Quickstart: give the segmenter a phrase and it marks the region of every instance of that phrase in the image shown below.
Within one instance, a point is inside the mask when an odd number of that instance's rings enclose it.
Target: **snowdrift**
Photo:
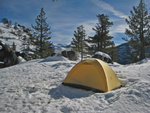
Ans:
[[[133,64],[129,65],[115,65],[111,64],[111,66],[117,74],[119,78],[127,82],[126,86],[119,89],[111,91],[107,93],[96,93],[89,91],[73,88],[68,87],[61,84],[69,71],[77,62],[70,61],[66,59],[67,60],[62,60],[58,58],[57,60],[49,60],[49,58],[44,60],[45,59],[34,60],[17,65],[8,68],[0,69],[0,112],[4,112],[8,113],[9,112],[14,113],[27,112],[34,113],[32,112],[57,113],[63,113],[61,112],[70,113],[83,113],[87,112],[93,113],[97,112],[110,113],[108,112],[115,113],[134,113],[132,112],[141,113],[146,113],[150,112],[150,82],[150,60],[148,59],[140,63]]]

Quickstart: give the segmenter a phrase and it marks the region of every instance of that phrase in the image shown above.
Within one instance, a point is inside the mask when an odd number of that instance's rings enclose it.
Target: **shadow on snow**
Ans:
[[[72,99],[75,98],[80,98],[87,97],[93,94],[93,92],[80,89],[70,87],[66,86],[65,86],[61,84],[62,85],[60,85],[55,88],[50,89],[49,94],[50,95],[52,95],[50,96],[56,99],[59,99],[65,97]]]

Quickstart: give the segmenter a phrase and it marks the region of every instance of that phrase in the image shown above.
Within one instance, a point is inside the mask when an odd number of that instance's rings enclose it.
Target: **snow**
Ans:
[[[111,59],[111,57],[107,54],[103,52],[98,51],[98,52],[95,53],[95,55],[99,55],[104,57],[105,58]]]
[[[34,60],[22,63],[11,67],[0,69],[0,112],[5,113],[11,112],[12,113],[34,113],[32,112],[41,113],[63,113],[61,112],[68,113],[97,113],[101,112],[106,113],[146,113],[150,112],[150,80],[150,59],[146,59],[140,62],[128,65],[122,65],[115,63],[110,65],[116,73],[119,78],[124,85],[124,87],[105,93],[95,93],[91,91],[81,90],[83,89],[72,88],[67,86],[63,86],[62,83],[65,78],[67,74],[71,69],[77,62],[68,60],[63,57],[59,56],[50,57],[43,59]]]
[[[56,61],[67,61],[68,59],[62,56],[56,54],[56,55],[48,57],[41,62],[43,62]]]
[[[24,32],[22,27],[16,26],[18,27],[17,31],[15,28],[14,30],[14,25],[12,25],[8,27],[6,27],[8,26],[2,23],[0,23],[0,31],[3,31],[1,32],[0,33],[0,41],[1,41],[5,44],[9,45],[11,48],[14,42],[16,46],[16,51],[21,52],[22,51],[23,39],[22,40],[23,36],[26,36],[26,38],[29,38],[29,35],[28,34]],[[20,37],[16,35],[15,35],[11,32],[17,33],[15,34],[19,34],[16,32],[20,31],[20,35],[22,35]],[[32,45],[31,46],[30,44],[30,48],[33,49],[36,47]]]
[[[59,44],[55,44],[57,43],[53,44],[53,46],[54,50],[57,55],[61,55],[62,51],[71,51],[71,45]]]
[[[0,41],[2,41],[2,43],[9,45],[11,48],[13,44],[13,42],[14,42],[16,46],[16,51],[21,52],[19,53],[23,52],[23,48],[22,44],[23,46],[23,41],[21,37],[26,36],[26,38],[29,38],[29,35],[28,34],[24,32],[22,27],[16,26],[18,27],[17,31],[15,28],[14,30],[14,25],[9,26],[11,27],[6,27],[8,26],[2,23],[0,23],[0,32],[1,30],[0,35]],[[61,44],[53,44],[53,46],[54,50],[57,55],[61,55],[62,51],[67,50],[65,51],[70,51],[71,49],[71,45]],[[12,35],[12,31],[17,34],[18,30],[21,31],[20,36],[21,34],[20,38],[17,36],[13,34]],[[35,48],[35,46],[34,45],[30,45],[30,49],[34,50]],[[30,54],[35,54],[31,51],[27,52]],[[1,45],[0,48],[1,50]]]
[[[11,33],[11,31],[15,31],[16,32],[13,27],[14,26],[8,27],[10,28],[6,27],[6,25],[2,23],[0,23],[0,28],[2,31],[2,33],[0,33],[0,38],[1,36],[0,40],[4,43],[10,46],[12,46],[12,45],[14,41],[17,46],[16,47],[16,51],[20,51],[21,50],[22,40],[18,39],[20,38]]]
[[[18,58],[18,62],[21,63],[26,62],[26,60],[20,56]]]

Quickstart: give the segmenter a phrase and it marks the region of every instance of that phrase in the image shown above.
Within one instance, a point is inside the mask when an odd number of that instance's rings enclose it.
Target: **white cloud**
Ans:
[[[72,23],[71,25],[70,23],[66,24],[64,23],[60,24],[56,24],[56,28],[53,29],[58,29],[56,30],[60,29],[60,31],[57,31],[53,32],[53,36],[54,35],[52,39],[54,42],[58,42],[60,43],[64,42],[62,43],[67,43],[67,44],[71,42],[73,37],[74,32],[77,28],[78,26],[83,25],[86,32],[87,36],[92,36],[96,33],[91,29],[94,28],[98,20],[87,20],[89,21],[81,22],[80,22],[75,25]],[[70,28],[66,29],[62,29],[65,27],[72,27],[69,29]]]
[[[92,35],[95,33],[92,29],[93,28],[94,28],[98,20],[87,20],[89,21],[82,22],[78,24],[78,26],[81,25],[83,25],[86,32],[87,36]]]
[[[91,0],[96,6],[103,9],[112,13],[116,16],[120,18],[127,18],[128,16],[119,11],[115,10],[112,6],[105,2],[101,0]]]
[[[120,33],[125,33],[125,29],[129,27],[128,26],[127,24],[118,24],[120,25],[116,25],[116,26],[111,28],[110,31],[110,35],[114,36],[115,34]]]
[[[64,29],[63,31],[63,26],[65,26],[65,24],[63,25],[57,26],[57,29],[59,26],[61,30],[62,29],[61,31],[56,31],[52,33],[54,36],[52,36],[52,41],[56,43],[62,43],[69,44],[72,40],[74,31],[75,31],[78,26],[83,25],[86,32],[87,36],[94,36],[95,32],[95,31],[91,29],[94,28],[96,24],[98,21],[99,20],[87,20],[89,21],[81,22],[75,26],[70,29]],[[125,29],[129,27],[128,26],[126,23],[121,23],[123,24],[118,24],[114,26],[114,24],[110,29],[110,35],[115,37],[115,35],[119,33],[123,34],[125,33]]]
[[[73,34],[71,35],[72,34],[67,34],[69,35],[59,32],[53,32],[54,35],[52,37],[52,42],[57,43],[70,44],[71,40],[72,40]]]
[[[95,31],[91,28],[94,28],[95,27],[97,22],[99,21],[97,20],[87,20],[89,21],[82,22],[78,24],[78,26],[81,25],[83,25],[86,32],[87,36],[91,36],[95,34]],[[111,27],[110,28],[110,33],[109,34],[113,36],[114,36],[118,33],[123,33],[124,34],[125,33],[125,29],[129,27],[128,26],[126,23],[120,23],[119,19],[117,23],[118,24],[116,24]]]

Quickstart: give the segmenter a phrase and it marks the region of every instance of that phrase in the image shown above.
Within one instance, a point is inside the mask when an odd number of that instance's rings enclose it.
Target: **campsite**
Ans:
[[[150,30],[150,0],[68,0],[1,0],[0,5],[0,113],[150,113]]]
[[[0,78],[1,76],[0,83],[0,112],[4,113],[7,112],[17,113],[24,112],[30,112],[61,113],[61,112],[68,113],[80,112],[83,113],[88,112],[93,113],[97,113],[101,112],[106,113],[111,112],[115,113],[122,112],[128,113],[136,112],[141,113],[146,113],[150,112],[150,86],[150,69],[149,71],[150,63],[150,59],[146,59],[140,62],[134,64],[128,65],[122,65],[115,63],[110,65],[117,75],[119,79],[123,81],[126,85],[123,87],[104,93],[96,93],[92,91],[89,91],[77,88],[74,88],[62,85],[62,81],[63,82],[68,73],[77,62],[73,61],[70,61],[63,57],[52,57],[54,58],[49,58],[41,60],[35,60],[24,63],[7,68],[0,69]]]
[[[106,92],[110,91],[119,87],[121,87],[121,84],[118,78],[113,70],[106,63],[101,60],[97,59],[87,59],[83,61],[82,61],[77,64],[73,68],[68,74],[63,83],[64,84],[68,85],[72,85],[76,86],[80,88],[80,86],[88,87],[90,90],[90,88],[94,90],[98,90],[102,92]]]

